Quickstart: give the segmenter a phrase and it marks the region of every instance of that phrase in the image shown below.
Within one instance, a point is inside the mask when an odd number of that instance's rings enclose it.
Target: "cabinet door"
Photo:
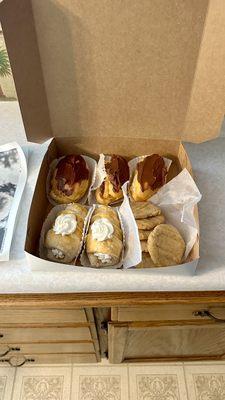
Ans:
[[[222,358],[225,353],[225,324],[214,323],[209,322],[208,323],[202,322],[159,323],[113,323],[109,324],[109,360],[113,363],[120,363],[124,361],[163,360],[163,359],[172,360],[195,359],[209,359],[213,358],[218,359]]]

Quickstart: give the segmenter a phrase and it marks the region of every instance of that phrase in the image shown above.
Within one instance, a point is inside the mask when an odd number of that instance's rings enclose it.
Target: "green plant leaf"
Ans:
[[[0,76],[3,77],[11,75],[11,70],[9,61],[8,56],[6,49],[0,49]]]

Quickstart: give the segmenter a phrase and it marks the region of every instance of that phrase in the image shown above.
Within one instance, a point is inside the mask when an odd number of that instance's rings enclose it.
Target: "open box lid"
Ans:
[[[26,133],[29,140],[42,141],[51,136],[74,136],[83,135],[145,137],[193,141],[198,142],[216,137],[219,132],[225,109],[225,0],[141,0],[4,0],[0,5],[0,17],[12,68]]]

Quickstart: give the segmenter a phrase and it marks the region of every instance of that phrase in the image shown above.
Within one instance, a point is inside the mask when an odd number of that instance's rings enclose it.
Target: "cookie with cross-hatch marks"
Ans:
[[[182,260],[185,250],[185,243],[182,237],[179,232],[174,226],[167,224],[161,224],[157,226],[153,230],[149,235],[147,244],[149,253],[153,261],[156,266],[168,266],[180,264]]]
[[[160,208],[149,202],[131,202],[131,208],[133,213],[136,220],[139,219],[143,219],[157,216],[161,214],[161,212]]]
[[[157,226],[157,225],[162,224],[164,223],[165,219],[163,215],[158,215],[160,216],[157,216],[149,218],[136,220],[136,223],[139,230],[150,230]]]
[[[151,233],[151,230],[138,230],[139,237],[140,241],[145,241],[146,239],[146,242],[148,238],[150,233]]]

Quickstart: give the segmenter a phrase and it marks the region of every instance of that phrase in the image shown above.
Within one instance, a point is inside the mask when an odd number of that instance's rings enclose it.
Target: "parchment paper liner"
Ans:
[[[81,253],[84,241],[86,226],[88,222],[90,211],[91,213],[92,207],[86,206],[85,206],[88,210],[87,216],[85,217],[84,222],[84,226],[81,241],[79,250],[75,259],[70,263],[61,263],[57,260],[53,261],[48,259],[46,253],[46,249],[44,245],[45,236],[48,230],[52,228],[53,225],[57,215],[60,211],[67,209],[65,208],[70,204],[60,204],[62,205],[58,205],[51,209],[51,210],[47,216],[43,224],[40,236],[39,247],[39,254],[40,258],[44,259],[51,262],[56,262],[63,265],[73,265],[75,266],[80,254]]]
[[[154,267],[157,268],[166,268],[181,267],[189,262],[188,257],[199,235],[199,228],[194,215],[194,209],[196,205],[201,199],[201,195],[193,179],[187,169],[183,169],[176,177],[159,189],[157,193],[148,200],[150,202],[160,207],[165,218],[165,222],[170,224],[177,228],[186,243],[186,248],[182,264],[165,267]],[[148,267],[152,269],[153,267]]]
[[[90,157],[83,155],[81,155],[85,160],[87,164],[90,174],[90,181],[88,189],[82,198],[78,201],[75,202],[77,203],[84,204],[86,203],[91,191],[92,186],[94,183],[96,179],[97,164],[96,160],[95,160]],[[46,191],[48,200],[51,204],[55,206],[60,205],[50,197],[51,183],[52,176],[55,168],[58,162],[66,156],[63,156],[59,158],[54,160],[53,160],[50,166],[46,181]]]

